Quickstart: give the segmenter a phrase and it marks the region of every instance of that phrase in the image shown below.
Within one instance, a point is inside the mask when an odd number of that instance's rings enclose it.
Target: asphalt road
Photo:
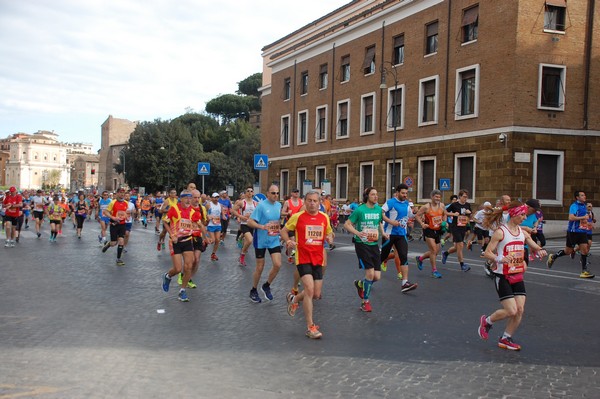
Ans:
[[[248,256],[248,268],[237,266],[238,250],[231,235],[219,253],[220,261],[210,262],[206,252],[195,280],[200,287],[189,291],[190,303],[179,303],[175,283],[168,294],[161,290],[161,275],[171,266],[168,253],[157,250],[155,233],[135,224],[124,267],[115,266],[115,247],[102,255],[97,239],[97,223],[86,223],[81,241],[69,226],[57,243],[49,243],[47,233],[40,239],[29,229],[15,248],[0,248],[0,398],[282,398],[297,397],[326,398],[501,398],[600,397],[599,317],[600,279],[579,280],[579,262],[563,256],[549,271],[543,262],[533,261],[526,276],[528,296],[524,320],[514,339],[524,347],[521,352],[508,352],[495,346],[505,324],[496,323],[487,342],[479,339],[477,329],[479,317],[500,307],[492,281],[485,277],[477,249],[466,254],[472,271],[460,272],[454,255],[440,269],[443,279],[431,279],[427,261],[424,271],[418,271],[413,258],[424,250],[424,242],[409,243],[410,280],[420,285],[415,291],[402,295],[392,262],[372,292],[373,313],[363,313],[352,280],[362,277],[349,236],[340,233],[336,239],[337,248],[330,253],[322,300],[315,302],[315,321],[324,333],[321,340],[306,339],[302,309],[292,318],[287,315],[285,295],[291,286],[292,266],[284,264],[272,287],[275,300],[254,305],[248,299],[255,256]],[[593,249],[591,270],[600,273],[600,252]],[[564,239],[550,240],[546,248],[554,251],[562,246]],[[271,264],[268,260],[263,282]]]

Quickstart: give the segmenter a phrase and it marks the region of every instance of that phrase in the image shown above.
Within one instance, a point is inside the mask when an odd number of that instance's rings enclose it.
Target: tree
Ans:
[[[232,94],[224,94],[208,101],[205,108],[206,112],[215,116],[221,119],[222,124],[226,124],[235,119],[242,118],[240,119],[248,120],[249,116],[251,101],[249,101],[249,97]]]
[[[257,98],[261,96],[258,90],[262,85],[262,73],[256,73],[239,82],[238,83],[238,89],[235,93],[239,95],[253,96]]]

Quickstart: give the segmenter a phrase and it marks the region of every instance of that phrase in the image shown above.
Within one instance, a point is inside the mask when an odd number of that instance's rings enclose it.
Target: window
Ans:
[[[479,65],[462,68],[457,70],[456,77],[456,88],[455,111],[455,119],[465,119],[478,116],[479,94]]]
[[[370,93],[362,96],[361,98],[362,102],[361,107],[361,134],[370,134],[374,133],[374,123],[373,119],[374,111],[374,93]]]
[[[283,99],[285,100],[289,100],[291,95],[291,82],[290,78],[285,78],[284,80]]]
[[[544,25],[544,30],[552,31],[565,32],[566,1],[566,0],[545,0]]]
[[[566,67],[561,65],[540,64],[539,71],[538,108],[564,111],[565,99],[565,89]]]
[[[289,124],[290,120],[289,115],[288,115],[281,117],[281,134],[280,147],[289,147],[290,143]]]
[[[533,190],[532,197],[540,200],[542,204],[551,205],[562,205],[563,191],[564,167],[564,153],[560,151],[556,151],[534,150]]]
[[[459,154],[455,155],[455,171],[454,175],[455,189],[455,194],[457,194],[459,190],[466,189],[471,196],[470,200],[474,200],[475,195],[476,157],[476,153],[470,153],[466,154]]]
[[[327,64],[324,64],[320,66],[319,80],[319,88],[322,89],[326,89],[328,85],[328,68]]]
[[[336,188],[337,198],[341,200],[348,199],[348,167],[347,163],[342,165],[336,165]]]
[[[283,198],[289,195],[289,170],[281,170],[280,173],[280,183],[281,197]]]
[[[301,73],[301,95],[306,95],[308,92],[308,81],[309,81],[308,77],[308,73],[309,72],[305,71]]]
[[[426,78],[420,80],[420,90],[419,97],[420,101],[419,114],[419,126],[429,125],[437,123],[438,118],[437,114],[438,100],[437,91],[438,93],[438,85],[439,75],[434,77]]]
[[[342,57],[341,64],[341,82],[346,82],[350,80],[350,55],[347,55]]]
[[[327,138],[327,106],[323,106],[316,109],[316,124],[315,141],[318,142],[325,141]]]
[[[388,89],[388,100],[387,123],[386,123],[388,131],[395,129],[403,129],[404,111],[403,105],[404,103],[404,85]]]
[[[297,184],[300,191],[301,195],[305,194],[304,186],[304,182],[308,179],[306,179],[306,168],[301,168],[297,169]]]
[[[308,116],[308,111],[302,111],[298,113],[298,130],[297,134],[298,138],[298,144],[307,144],[308,128],[307,122]]]
[[[393,160],[387,160],[387,178],[386,183],[387,181],[386,188],[386,198],[391,198],[394,192],[396,187],[402,182],[402,161],[397,159],[396,158],[395,167],[393,167],[394,163]]]
[[[394,65],[404,64],[404,34],[397,36],[394,39],[393,46],[393,61]]]
[[[463,13],[462,25],[463,43],[471,42],[477,40],[478,32],[478,5],[465,9]]]
[[[337,138],[345,138],[349,137],[349,114],[350,100],[346,100],[338,102],[338,107],[337,111],[338,119],[336,133]]]
[[[424,202],[430,200],[430,196],[431,192],[435,187],[435,164],[436,160],[435,157],[423,157],[419,158],[418,171],[418,202]]]
[[[438,47],[438,21],[426,25],[426,38],[425,51],[425,55],[428,55],[437,53]]]
[[[365,189],[369,187],[373,186],[373,162],[367,163],[360,163],[360,185],[359,197],[362,201],[362,194]]]
[[[317,166],[315,170],[315,187],[322,187],[322,184],[325,179],[326,181],[326,167],[324,166]]]
[[[366,49],[364,62],[363,63],[362,68],[365,75],[371,74],[375,72],[375,46],[371,46]]]

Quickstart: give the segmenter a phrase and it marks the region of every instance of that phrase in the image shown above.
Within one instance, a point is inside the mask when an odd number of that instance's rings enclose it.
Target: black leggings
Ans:
[[[83,215],[76,214],[76,222],[78,230],[83,228],[83,224],[85,219],[85,216]]]

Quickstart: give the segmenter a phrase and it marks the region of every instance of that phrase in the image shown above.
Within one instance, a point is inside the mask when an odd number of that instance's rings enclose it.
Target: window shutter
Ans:
[[[567,7],[566,0],[546,0],[545,2],[547,6],[563,7],[565,8]]]
[[[404,45],[404,35],[401,35],[394,38],[394,48],[399,47],[405,46]]]
[[[427,37],[433,36],[438,34],[438,22],[435,22],[428,25],[427,26]]]
[[[367,49],[364,61],[362,67],[364,69],[369,67],[375,56],[375,48],[374,46]]]
[[[342,57],[341,65],[343,66],[351,64],[350,63],[350,56],[348,55]]]
[[[470,25],[476,22],[478,18],[478,6],[476,6],[468,9],[464,11],[463,17],[462,24],[463,27],[469,25]]]
[[[365,116],[371,116],[373,113],[373,97],[371,96],[364,98],[364,102],[365,112],[364,110]]]

